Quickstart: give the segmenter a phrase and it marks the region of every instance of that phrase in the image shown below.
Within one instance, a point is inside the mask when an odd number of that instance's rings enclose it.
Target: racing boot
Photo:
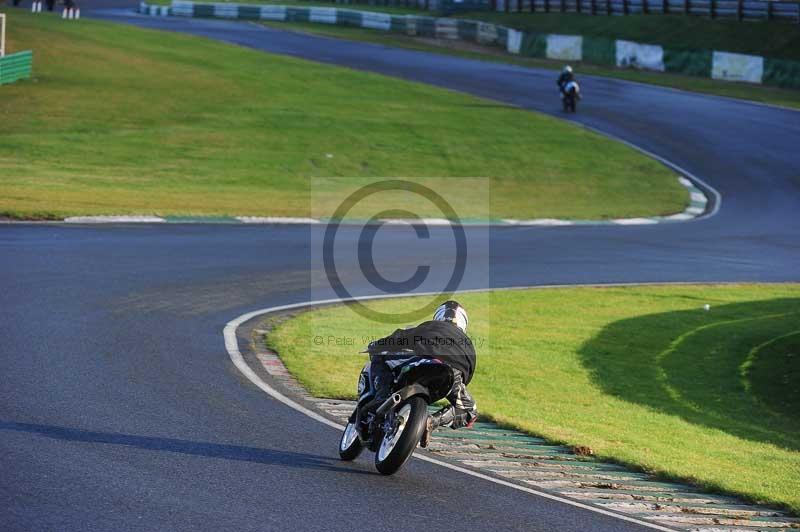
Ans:
[[[447,406],[428,416],[425,431],[424,431],[420,441],[420,446],[426,448],[429,444],[432,436],[432,432],[438,427],[452,422],[454,410],[452,406]]]
[[[434,424],[433,417],[429,414],[426,420],[426,427],[423,433],[420,442],[420,446],[425,449],[429,445],[434,428]]]

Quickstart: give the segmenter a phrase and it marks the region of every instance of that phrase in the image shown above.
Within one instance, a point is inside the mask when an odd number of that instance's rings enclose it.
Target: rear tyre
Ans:
[[[390,475],[400,469],[413,453],[423,434],[426,424],[428,414],[426,401],[418,396],[414,396],[395,409],[395,421],[393,430],[385,434],[375,455],[375,467],[381,474]]]
[[[346,461],[351,461],[358,457],[363,449],[363,445],[359,437],[356,425],[352,422],[349,421],[343,432],[340,440],[339,451],[340,459]]]

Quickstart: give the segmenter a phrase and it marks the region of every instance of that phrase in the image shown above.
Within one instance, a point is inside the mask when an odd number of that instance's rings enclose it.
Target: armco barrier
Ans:
[[[32,51],[24,51],[0,57],[0,85],[14,82],[18,80],[30,78],[32,71]]]
[[[773,59],[721,51],[675,50],[660,45],[584,36],[527,33],[479,21],[408,15],[392,15],[378,12],[322,7],[305,7],[272,5],[204,4],[175,0],[170,7],[163,6],[157,12],[147,3],[140,4],[140,12],[147,14],[280,21],[296,21],[335,24],[402,33],[409,35],[443,39],[458,39],[485,45],[502,47],[511,54],[559,60],[566,62],[583,61],[595,64],[675,73],[723,80],[775,85],[790,88],[800,88],[800,62]],[[563,0],[563,5],[567,5],[578,0]],[[664,0],[665,6],[674,0]],[[511,0],[519,3],[525,0]]]
[[[800,3],[792,1],[756,0],[491,0],[491,9],[495,11],[506,12],[569,13],[610,16],[645,14],[652,15],[666,14],[673,15],[704,16],[714,19],[723,18],[743,21],[766,20],[776,20],[800,24]]]

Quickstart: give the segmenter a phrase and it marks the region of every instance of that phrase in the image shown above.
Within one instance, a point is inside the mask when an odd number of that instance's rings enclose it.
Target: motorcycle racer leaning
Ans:
[[[471,381],[476,365],[476,353],[472,342],[465,332],[468,324],[467,312],[455,301],[447,301],[437,308],[432,319],[417,326],[405,329],[398,329],[390,335],[370,343],[366,351],[370,354],[370,373],[373,377],[378,396],[388,398],[394,377],[391,369],[406,362],[411,358],[418,357],[436,359],[450,366],[454,374],[454,383],[446,398],[451,404],[428,416],[426,429],[420,441],[421,447],[427,447],[433,430],[443,425],[455,429],[472,426],[477,418],[477,408],[474,400],[465,387]]]

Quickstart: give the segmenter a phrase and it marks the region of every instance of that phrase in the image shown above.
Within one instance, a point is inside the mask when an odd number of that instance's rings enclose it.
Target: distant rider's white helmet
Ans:
[[[465,332],[468,324],[468,317],[464,308],[457,301],[450,300],[439,306],[434,313],[433,320],[438,321],[450,321]]]
[[[565,67],[564,65],[563,72],[565,74],[572,73],[573,71],[571,66],[567,65]]]

